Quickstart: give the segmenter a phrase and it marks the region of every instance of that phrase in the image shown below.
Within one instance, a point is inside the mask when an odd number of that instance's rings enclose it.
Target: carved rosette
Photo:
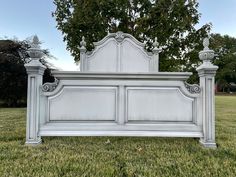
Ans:
[[[52,83],[47,83],[43,84],[42,89],[43,92],[51,92],[55,90],[59,83],[59,80],[55,78],[55,81]]]
[[[201,92],[201,89],[199,85],[195,84],[190,84],[186,82],[184,83],[187,90],[192,94],[197,94]]]
[[[123,41],[125,37],[123,32],[119,31],[116,33],[115,40],[116,38],[117,42],[122,42]]]

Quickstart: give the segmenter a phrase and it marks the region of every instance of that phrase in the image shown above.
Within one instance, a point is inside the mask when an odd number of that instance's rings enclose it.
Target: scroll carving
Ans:
[[[185,86],[189,92],[193,94],[197,94],[201,92],[201,89],[199,85],[195,84],[190,84],[186,82],[185,83],[184,82]]]
[[[117,31],[115,38],[118,42],[122,42],[123,41],[125,37],[123,32],[119,31],[118,33]]]
[[[59,80],[55,78],[55,81],[52,83],[47,83],[43,84],[42,89],[43,92],[51,92],[55,90],[59,83]]]

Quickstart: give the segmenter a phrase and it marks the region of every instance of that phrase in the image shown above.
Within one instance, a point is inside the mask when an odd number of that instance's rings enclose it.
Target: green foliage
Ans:
[[[227,35],[223,36],[219,34],[212,34],[211,48],[215,51],[218,56],[216,60],[214,62],[219,68],[216,75],[216,80],[220,90],[223,91],[228,91],[230,87],[230,83],[235,83],[236,85],[236,38],[231,37]]]
[[[55,177],[59,176],[76,177],[117,177],[121,176],[134,177],[173,177],[177,176],[184,177],[235,177],[236,171],[236,111],[235,107],[236,103],[236,96],[218,96],[216,99],[216,141],[218,145],[218,149],[206,149],[201,146],[197,139],[189,138],[180,138],[140,137],[135,138],[133,137],[43,137],[44,143],[41,145],[34,147],[25,146],[25,130],[26,110],[22,108],[15,109],[0,109],[0,176],[27,177]]]
[[[29,41],[20,41],[4,40],[0,40],[0,91],[1,89],[0,96],[0,100],[3,101],[3,105],[6,106],[12,107],[21,106],[26,104],[27,82],[27,74],[24,65],[27,61],[28,55],[26,51],[30,46],[30,45]],[[53,79],[51,76],[49,67],[48,69],[47,67],[44,77],[45,81],[52,81]],[[43,51],[49,55],[47,50]],[[41,61],[46,65],[45,60]]]
[[[198,64],[198,57],[189,57],[197,54],[195,49],[199,47],[198,44],[210,29],[210,25],[205,25],[197,30],[194,26],[198,23],[200,15],[197,10],[198,4],[195,0],[133,0],[131,1],[125,0],[53,0],[56,6],[56,10],[53,14],[57,22],[57,27],[62,33],[67,44],[67,47],[78,62],[79,58],[79,43],[84,35],[88,45],[86,49],[90,50],[94,47],[92,42],[100,40],[109,32],[123,31],[131,34],[139,40],[147,43],[147,50],[151,51],[153,39],[157,36],[159,44],[166,47],[160,57],[160,71],[178,71],[183,70],[181,66],[186,65],[184,69],[189,70],[194,67],[193,64]],[[195,50],[195,53],[191,52]]]
[[[8,106],[16,106],[20,104],[20,102],[26,98],[27,82],[27,77],[24,66],[24,60],[20,59],[19,53],[17,52],[21,49],[22,51],[26,46],[22,45],[19,43],[14,42],[10,40],[4,40],[0,41],[0,79],[1,77],[0,84],[0,99],[4,101]]]

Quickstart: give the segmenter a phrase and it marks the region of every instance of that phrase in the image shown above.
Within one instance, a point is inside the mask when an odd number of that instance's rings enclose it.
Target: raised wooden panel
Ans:
[[[117,104],[117,87],[99,87],[93,86],[95,87],[72,86],[65,86],[60,93],[54,96],[49,98],[49,121],[56,120],[66,120],[89,121],[94,120],[99,121],[112,121],[116,120]]]
[[[90,57],[89,55],[87,59],[88,61],[88,71],[94,71],[111,72],[116,72],[118,68],[118,58],[117,60],[118,54],[118,47],[116,41],[112,39],[108,40],[103,46],[100,46]]]
[[[203,137],[202,118],[200,103],[200,95],[191,88],[196,86],[187,85],[183,82],[188,78],[191,73],[170,73],[166,72],[160,73],[105,73],[96,72],[90,73],[57,71],[53,71],[54,76],[60,81],[50,85],[52,89],[42,94],[45,98],[45,102],[40,104],[48,106],[45,109],[47,119],[44,123],[40,124],[39,135],[44,136],[155,136],[188,137]]]
[[[100,41],[94,43],[95,49],[91,52],[81,52],[81,71],[84,72],[92,71],[93,72],[148,72],[153,71],[153,66],[152,66],[154,58],[154,54],[146,52],[144,48],[145,44],[138,41],[131,35],[126,33],[120,32],[116,32],[118,33],[113,33],[109,34],[104,38]]]
[[[126,72],[148,72],[149,70],[149,65],[151,58],[152,57],[148,57],[146,53],[140,48],[135,45],[131,40],[127,39],[125,40],[124,40],[121,46],[121,71]]]
[[[148,87],[143,87],[137,88],[127,88],[127,117],[128,121],[155,121],[180,122],[184,121],[191,122],[193,121],[193,105],[194,99],[189,98],[182,94],[179,88],[169,88],[159,87],[161,88],[155,87],[152,88]]]

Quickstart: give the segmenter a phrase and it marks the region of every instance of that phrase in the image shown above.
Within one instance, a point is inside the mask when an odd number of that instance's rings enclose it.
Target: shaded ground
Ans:
[[[183,177],[187,176],[192,177],[197,176],[202,177],[219,176],[236,177],[236,97],[224,96],[216,96],[216,131],[218,147],[216,150],[202,148],[197,139],[187,138],[139,138],[117,137],[59,137],[43,138],[44,143],[36,147],[30,147],[24,146],[25,138],[25,120],[26,108],[0,108],[0,176],[30,176],[28,177],[43,176],[47,177],[54,176],[100,176],[151,176],[155,177],[160,176],[179,176]]]

